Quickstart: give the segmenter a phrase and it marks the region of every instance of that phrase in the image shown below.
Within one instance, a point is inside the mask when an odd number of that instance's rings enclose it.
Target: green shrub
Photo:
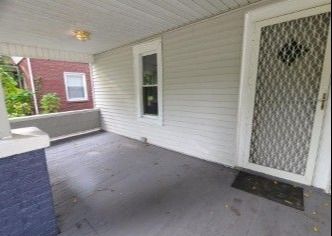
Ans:
[[[43,111],[43,113],[54,113],[59,111],[60,107],[60,100],[59,96],[55,93],[48,93],[44,95],[43,95],[40,104],[41,102],[41,107]]]
[[[7,111],[10,117],[18,117],[23,116],[32,115],[32,104],[31,106],[32,100],[32,94],[26,90],[20,89],[14,94],[11,94],[7,95],[5,99],[6,103]]]

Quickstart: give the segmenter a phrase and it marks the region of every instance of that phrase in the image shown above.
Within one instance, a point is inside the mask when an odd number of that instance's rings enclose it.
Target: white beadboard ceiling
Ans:
[[[124,45],[153,35],[161,32],[194,22],[211,16],[247,5],[261,0],[138,0],[27,0],[0,0],[0,43],[8,45],[21,45],[30,46],[52,50],[59,50],[75,52],[87,54],[94,54]],[[87,42],[79,42],[72,37],[71,32],[76,29],[82,29],[90,31],[92,34],[91,40]]]

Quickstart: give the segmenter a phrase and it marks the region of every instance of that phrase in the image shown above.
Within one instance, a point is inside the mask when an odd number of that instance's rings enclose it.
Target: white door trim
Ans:
[[[313,182],[313,186],[322,189],[327,193],[331,194],[331,85],[329,91],[329,96],[327,104],[327,108],[324,120],[324,126],[323,124],[321,139],[320,144],[320,148],[316,164],[315,174]]]
[[[264,24],[268,24],[272,21],[287,21],[288,17],[295,18],[304,17],[330,11],[331,7],[329,1],[321,0],[317,1],[305,0],[294,0],[290,1],[286,1],[264,7],[247,13],[245,17],[245,25],[243,45],[243,50],[241,74],[241,83],[238,115],[237,136],[237,150],[238,166],[293,181],[304,184],[311,185],[314,171],[315,163],[319,145],[319,140],[324,112],[317,112],[314,125],[310,152],[305,176],[295,174],[257,165],[249,162],[249,152],[252,127],[251,127],[254,105],[257,66],[258,50],[260,35],[256,33]],[[321,86],[320,97],[324,93],[328,93],[328,85],[330,81],[331,68],[330,64],[331,60],[331,50],[330,46],[331,38],[331,32],[329,32],[329,41],[326,56]]]

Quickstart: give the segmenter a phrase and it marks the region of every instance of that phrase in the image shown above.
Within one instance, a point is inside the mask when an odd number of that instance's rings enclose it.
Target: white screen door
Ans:
[[[253,65],[250,75],[252,83],[251,89],[251,109],[249,117],[250,125],[247,148],[248,152],[243,167],[272,175],[307,184],[311,183],[319,142],[320,131],[324,114],[324,100],[327,96],[330,74],[330,66],[328,62],[330,57],[330,50],[328,46],[330,42],[330,22],[331,14],[327,7],[321,7],[256,22],[252,43],[252,55]]]

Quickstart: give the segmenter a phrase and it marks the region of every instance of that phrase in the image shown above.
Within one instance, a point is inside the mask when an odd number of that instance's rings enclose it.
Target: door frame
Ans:
[[[263,26],[276,21],[284,22],[290,19],[299,18],[331,11],[331,5],[329,1],[323,0],[314,1],[310,0],[293,0],[291,1],[286,1],[270,5],[248,12],[245,17],[245,21],[243,45],[243,49],[241,75],[240,96],[238,113],[237,134],[237,145],[236,152],[239,167],[274,176],[295,182],[308,185],[312,184],[316,160],[318,153],[321,133],[325,111],[320,109],[320,103],[318,102],[315,118],[309,155],[306,167],[306,172],[304,176],[255,164],[249,162],[250,149],[252,129],[252,123],[254,107],[256,80],[259,51],[260,34],[256,31]],[[319,93],[320,99],[323,93],[328,93],[331,73],[331,27],[330,25],[329,36],[325,58],[320,91]]]

